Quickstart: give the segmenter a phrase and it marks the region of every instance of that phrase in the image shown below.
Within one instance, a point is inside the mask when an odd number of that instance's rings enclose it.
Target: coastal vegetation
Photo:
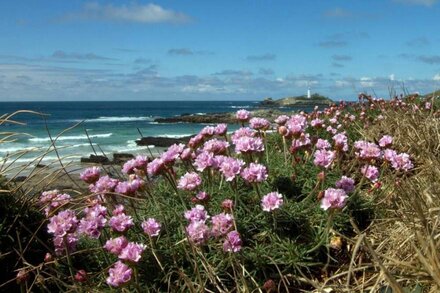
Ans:
[[[438,292],[440,288],[440,231],[438,213],[440,209],[440,103],[436,95],[399,97],[385,100],[361,94],[357,103],[341,103],[308,112],[278,113],[263,117],[243,109],[229,115],[241,127],[231,133],[225,123],[207,126],[185,143],[175,143],[158,156],[147,153],[129,159],[119,165],[97,165],[73,174],[63,167],[43,179],[49,183],[55,173],[65,180],[82,180],[81,184],[57,190],[25,183],[34,173],[21,181],[14,180],[21,172],[6,176],[5,168],[12,166],[6,161],[0,170],[1,245],[0,262],[2,269],[0,290],[101,292],[120,290],[127,292],[163,291],[204,292]],[[1,132],[0,143],[13,138],[14,134]],[[0,124],[12,121],[12,116],[3,115]]]

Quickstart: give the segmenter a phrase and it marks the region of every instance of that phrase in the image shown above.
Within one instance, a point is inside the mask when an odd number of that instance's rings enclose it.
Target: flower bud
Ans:
[[[86,282],[87,280],[87,274],[85,270],[81,270],[77,271],[77,272],[74,277],[75,281],[80,282]]]

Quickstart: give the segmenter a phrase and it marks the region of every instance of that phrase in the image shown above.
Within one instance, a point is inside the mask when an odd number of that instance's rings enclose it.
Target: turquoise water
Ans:
[[[0,157],[5,157],[23,149],[30,152],[20,157],[14,156],[19,163],[31,162],[35,156],[43,154],[50,146],[50,139],[49,134],[54,138],[64,130],[73,127],[60,135],[55,144],[61,156],[68,156],[72,160],[95,152],[86,136],[87,132],[97,153],[102,151],[109,155],[116,152],[145,153],[147,147],[138,147],[134,141],[140,138],[139,130],[145,136],[168,137],[180,137],[194,134],[201,130],[207,124],[173,123],[158,124],[152,120],[158,117],[170,117],[183,114],[197,114],[227,112],[235,111],[242,108],[252,110],[257,106],[257,102],[207,101],[190,101],[184,102],[177,102],[22,102],[0,103],[0,114],[9,113],[19,110],[30,110],[46,114],[42,115],[24,113],[13,116],[15,120],[26,123],[26,125],[14,125],[10,123],[0,125],[0,132],[17,132],[30,134],[15,137],[16,141],[0,144]],[[44,156],[43,162],[56,159],[56,154],[51,147],[49,153]],[[229,130],[235,130],[239,125],[230,125]]]

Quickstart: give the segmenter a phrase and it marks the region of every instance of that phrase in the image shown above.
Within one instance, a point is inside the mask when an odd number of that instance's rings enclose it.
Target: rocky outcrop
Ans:
[[[211,113],[209,114],[200,115],[192,114],[190,115],[186,114],[178,116],[173,117],[161,118],[157,118],[153,121],[160,123],[176,123],[180,122],[191,123],[232,123],[237,122],[233,113]]]
[[[102,164],[108,164],[110,163],[110,159],[109,161],[108,157],[101,155],[95,155],[91,154],[88,158],[86,157],[82,157],[80,161],[82,162],[80,163],[85,163]]]
[[[113,163],[115,164],[119,164],[127,162],[129,160],[134,158],[134,155],[129,153],[113,153]]]
[[[318,94],[313,94],[310,99],[305,96],[290,97],[274,100],[271,98],[267,98],[261,102],[260,101],[259,107],[287,107],[310,106],[328,106],[334,103],[330,98],[325,97]]]
[[[168,147],[174,144],[178,144],[181,143],[185,144],[189,142],[190,136],[186,136],[188,137],[175,138],[161,137],[143,137],[140,139],[136,140],[136,144],[139,146],[144,146],[153,145],[157,147]]]

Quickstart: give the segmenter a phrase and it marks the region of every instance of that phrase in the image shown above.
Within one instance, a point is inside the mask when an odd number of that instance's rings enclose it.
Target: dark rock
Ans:
[[[174,144],[178,144],[181,143],[185,144],[189,141],[190,137],[190,136],[186,137],[178,138],[156,137],[144,137],[138,140],[136,140],[136,144],[140,146],[155,145],[153,146],[160,147],[168,147]]]
[[[27,176],[18,176],[12,179],[14,180],[11,181],[16,182],[24,182],[27,178]]]
[[[134,158],[134,155],[129,153],[113,153],[113,163],[118,164],[127,162],[129,160]]]
[[[212,114],[199,115],[195,114],[187,115],[182,115],[173,117],[163,118],[158,118],[153,121],[161,123],[175,123],[179,122],[192,123],[204,123],[208,124],[221,123],[236,123],[237,121],[233,113],[210,113]]]
[[[88,157],[90,158],[82,157],[81,159],[81,163],[89,163],[102,164],[106,164],[110,163],[110,159],[109,161],[108,157],[99,155],[93,155],[93,154]]]
[[[37,163],[36,168],[42,168],[46,167],[46,165],[42,164],[38,164]]]

